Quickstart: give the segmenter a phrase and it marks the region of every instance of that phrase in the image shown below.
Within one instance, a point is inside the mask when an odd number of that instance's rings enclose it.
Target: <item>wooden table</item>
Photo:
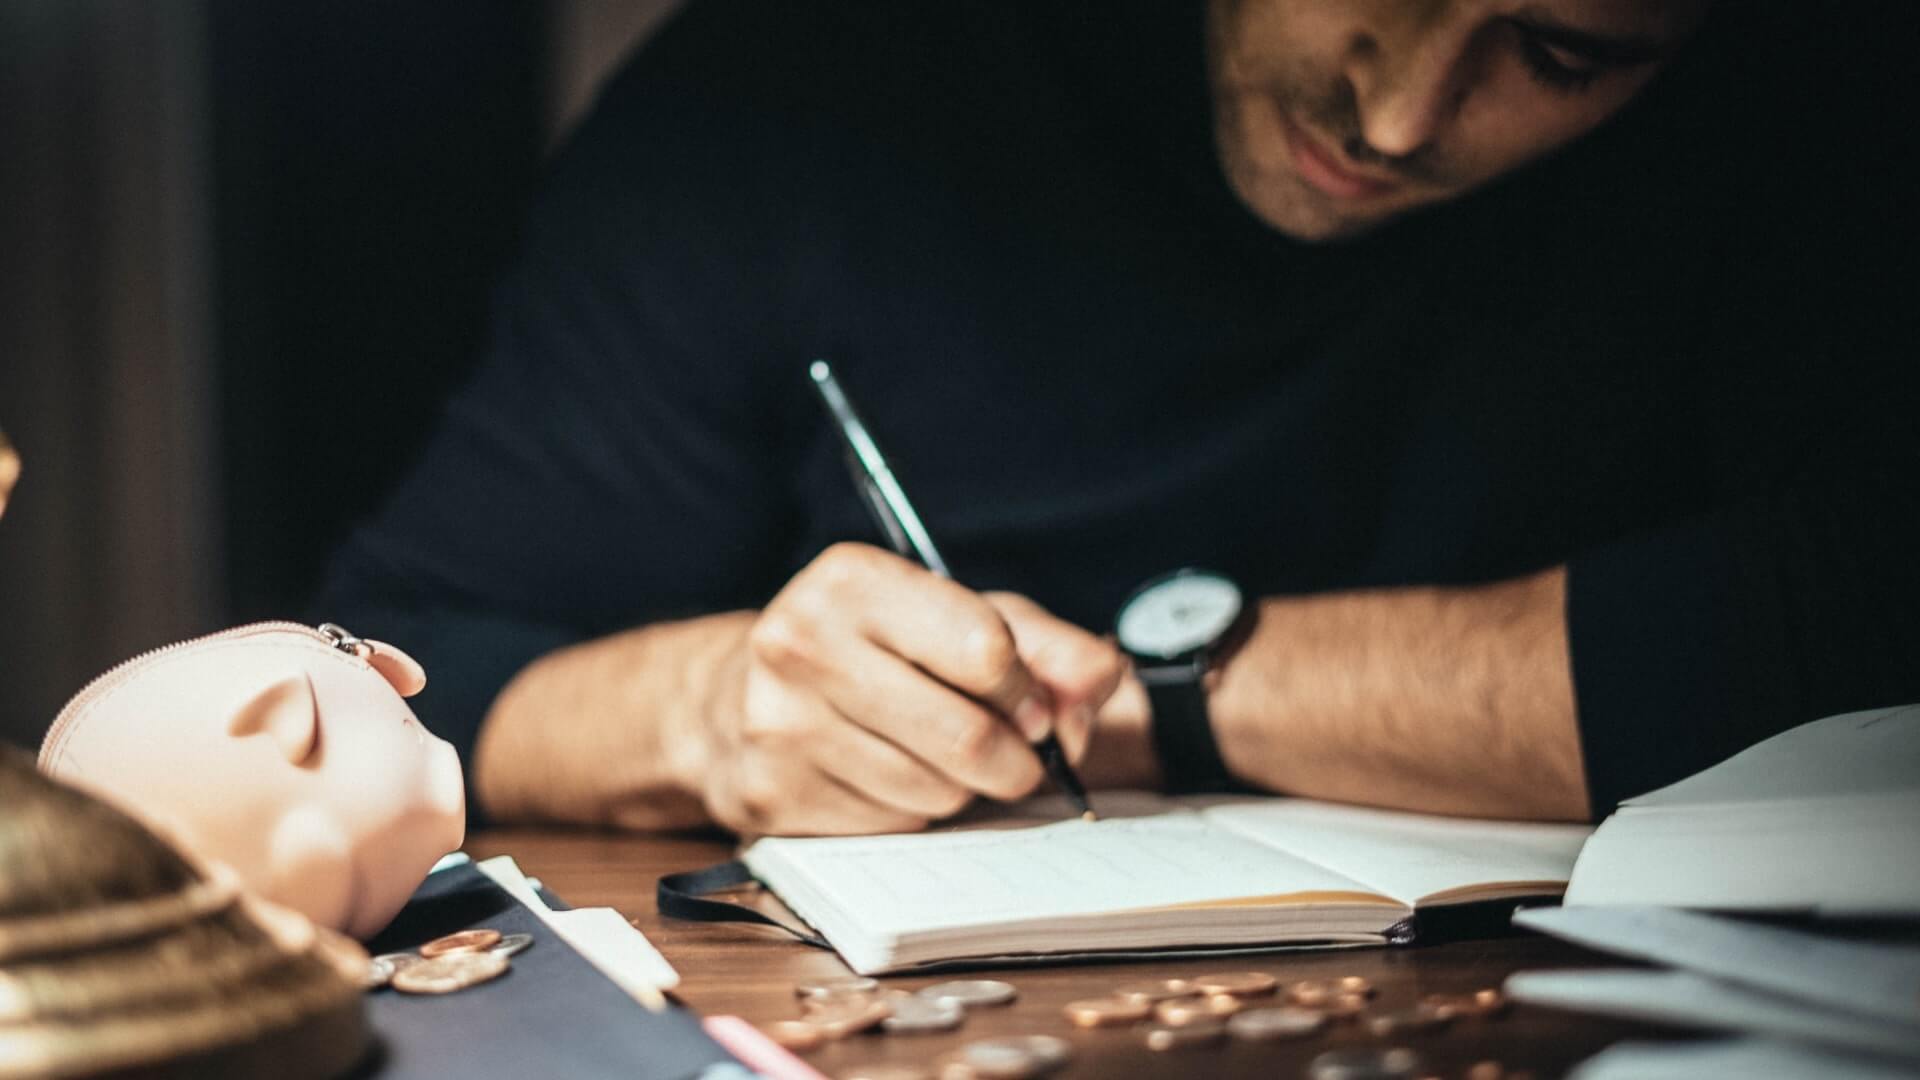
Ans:
[[[1011,1006],[976,1010],[957,1031],[930,1035],[861,1035],[802,1055],[829,1077],[881,1062],[923,1064],[969,1040],[993,1035],[1052,1034],[1071,1040],[1077,1056],[1061,1076],[1090,1078],[1299,1077],[1314,1056],[1332,1047],[1406,1045],[1421,1053],[1432,1075],[1459,1078],[1474,1063],[1491,1059],[1542,1078],[1561,1075],[1577,1062],[1623,1037],[1673,1037],[1672,1031],[1516,1006],[1497,1019],[1456,1021],[1445,1030],[1380,1041],[1350,1021],[1306,1041],[1236,1044],[1163,1052],[1148,1050],[1135,1029],[1075,1029],[1061,1013],[1067,1001],[1103,995],[1119,982],[1141,978],[1261,969],[1285,981],[1358,974],[1376,984],[1380,1010],[1410,1005],[1426,994],[1463,992],[1499,985],[1508,973],[1524,968],[1609,965],[1619,962],[1548,939],[1528,936],[1405,948],[1286,953],[1250,958],[1029,968],[980,973],[1014,982],[1021,996]],[[768,928],[665,920],[657,913],[653,890],[660,874],[702,867],[729,857],[728,843],[711,836],[640,836],[580,831],[494,830],[473,836],[466,848],[476,858],[511,853],[520,866],[573,906],[613,906],[633,919],[683,976],[675,996],[701,1014],[734,1014],[759,1024],[800,1017],[792,986],[803,978],[848,973],[837,957]],[[912,989],[936,977],[900,975],[883,981]]]

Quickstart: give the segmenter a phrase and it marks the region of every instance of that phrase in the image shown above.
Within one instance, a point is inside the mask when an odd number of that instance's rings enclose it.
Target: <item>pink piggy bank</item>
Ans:
[[[462,844],[465,824],[464,783],[457,755],[449,744],[425,730],[402,699],[423,688],[426,675],[414,660],[390,645],[359,639],[333,625],[262,622],[143,654],[98,677],[65,707],[47,735],[38,760],[41,770],[114,802],[201,858],[227,863],[249,888],[326,926],[366,940],[390,922],[437,860]]]

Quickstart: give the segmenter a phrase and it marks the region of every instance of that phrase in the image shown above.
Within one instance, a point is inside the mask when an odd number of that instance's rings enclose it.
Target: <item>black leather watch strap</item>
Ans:
[[[1211,724],[1200,669],[1141,672],[1152,710],[1151,729],[1167,792],[1175,794],[1239,790],[1241,786],[1232,778],[1220,754]]]

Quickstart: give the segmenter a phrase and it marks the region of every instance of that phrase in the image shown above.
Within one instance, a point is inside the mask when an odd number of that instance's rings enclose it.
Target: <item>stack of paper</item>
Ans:
[[[1560,908],[1524,910],[1515,916],[1516,924],[1599,950],[1669,965],[1676,970],[1625,969],[1524,972],[1510,977],[1505,988],[1513,999],[1551,1007],[1768,1036],[1804,1044],[1797,1054],[1852,1056],[1854,1069],[1889,1069],[1910,1075],[1920,1067],[1920,947],[1840,940],[1824,935],[1705,914],[1658,908]],[[1798,1073],[1776,1061],[1780,1075],[1850,1075],[1837,1057],[1829,1069]],[[1776,1051],[1765,1046],[1732,1046],[1730,1062]],[[1686,1075],[1745,1075],[1729,1064],[1726,1069]]]

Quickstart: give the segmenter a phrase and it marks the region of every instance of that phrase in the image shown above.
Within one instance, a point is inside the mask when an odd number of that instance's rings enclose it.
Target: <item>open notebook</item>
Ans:
[[[1108,793],[1098,798],[1103,813],[1123,812],[1093,824],[1073,819],[1027,828],[986,828],[860,838],[762,839],[741,856],[750,871],[829,941],[855,971],[870,974],[953,960],[1070,952],[1128,951],[1316,942],[1378,944],[1405,939],[1413,912],[1434,906],[1561,893],[1589,828],[1440,818],[1289,799],[1185,801]]]

